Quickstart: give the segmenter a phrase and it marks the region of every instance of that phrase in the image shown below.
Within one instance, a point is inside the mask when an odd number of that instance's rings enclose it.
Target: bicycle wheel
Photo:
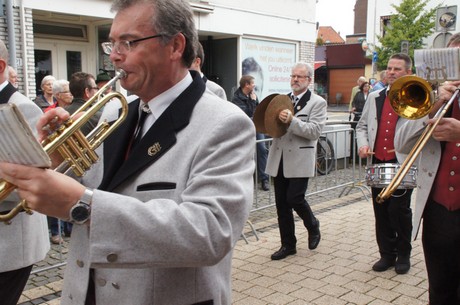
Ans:
[[[317,148],[316,165],[317,173],[321,175],[327,174],[333,169],[335,157],[335,154],[332,143],[326,136],[322,136],[318,139]]]

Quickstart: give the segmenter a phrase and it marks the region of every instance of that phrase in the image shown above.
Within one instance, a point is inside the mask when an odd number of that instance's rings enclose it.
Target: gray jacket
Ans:
[[[104,143],[97,151],[102,160],[83,178],[86,186],[99,189],[94,191],[90,226],[74,224],[62,296],[62,304],[84,304],[89,278],[89,269],[94,268],[95,289],[97,304],[125,305],[172,304],[190,304],[211,300],[217,305],[231,303],[231,261],[233,248],[240,236],[252,206],[255,138],[255,129],[249,118],[231,103],[222,103],[216,108],[219,98],[204,89],[204,83],[195,77],[193,84],[188,89],[189,94],[173,102],[150,128],[127,160],[123,163],[125,143],[131,135],[129,131],[130,122],[137,119],[137,101],[130,102],[128,118]],[[112,120],[118,116],[118,110],[106,106],[101,119]]]
[[[437,173],[441,158],[441,145],[439,141],[437,141],[430,137],[423,148],[418,158],[414,163],[418,168],[417,175],[417,184],[416,199],[413,220],[413,227],[412,236],[414,240],[416,238],[419,230],[424,209],[430,194],[433,183]],[[408,120],[402,119],[403,123],[395,137],[395,149],[402,153],[408,154],[426,127],[426,123],[428,120],[428,116],[417,120]]]
[[[43,260],[50,248],[48,229],[46,216],[36,212],[31,215],[21,212],[12,221],[10,225],[0,224],[0,272],[15,270],[29,266]],[[17,106],[24,116],[29,124],[32,130],[36,132],[36,124],[42,112],[36,104],[20,93],[9,83],[0,93],[0,101],[6,101]],[[0,211],[9,211],[19,203],[19,196],[14,192],[6,199],[0,203]],[[4,98],[9,95],[9,99]],[[13,90],[15,91],[11,96]]]
[[[320,96],[307,91],[298,102],[294,116],[287,130],[286,134],[279,138],[274,138],[270,148],[265,172],[272,176],[277,176],[278,171],[281,158],[283,158],[283,169],[285,177],[290,178],[313,177],[315,173],[316,151],[317,141],[321,134],[327,118],[327,102]]]

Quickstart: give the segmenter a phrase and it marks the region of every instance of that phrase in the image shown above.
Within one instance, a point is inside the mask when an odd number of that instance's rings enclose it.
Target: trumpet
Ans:
[[[435,102],[433,91],[428,82],[423,79],[416,76],[403,76],[395,81],[391,87],[389,93],[390,104],[399,115],[408,119],[418,119],[428,114],[431,110]],[[436,113],[433,119],[435,119],[434,123],[427,126],[391,181],[379,194],[376,199],[378,203],[382,203],[392,195],[399,186],[431,136],[433,132],[450,107],[457,97],[459,91],[458,87],[449,101],[444,104]]]
[[[125,97],[119,92],[113,92],[103,95],[106,90],[120,79],[125,77],[127,73],[122,70],[118,70],[117,75],[97,91],[95,95],[87,101],[59,127],[48,135],[46,139],[41,143],[45,152],[50,155],[56,152],[62,157],[63,162],[56,167],[55,171],[66,174],[72,173],[80,178],[99,158],[95,151],[110,134],[124,121],[127,116],[128,110],[128,103]],[[83,135],[81,129],[100,109],[113,99],[118,99],[121,104],[121,110],[120,115],[116,121],[111,124],[105,121],[96,126],[87,136]],[[24,199],[6,214],[0,215],[0,221],[9,224],[14,217],[19,213],[24,211],[30,215],[32,212]],[[16,186],[0,178],[0,202],[9,196],[11,192],[15,190]],[[76,113],[84,112],[85,113],[76,119]],[[48,124],[44,129],[51,129]]]

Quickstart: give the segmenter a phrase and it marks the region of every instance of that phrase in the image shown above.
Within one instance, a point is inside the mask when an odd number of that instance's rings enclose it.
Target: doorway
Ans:
[[[86,45],[68,44],[64,43],[60,44],[44,42],[36,42],[34,51],[35,63],[36,95],[41,94],[41,82],[44,77],[48,75],[52,75],[57,79],[64,79],[69,80],[71,75],[75,72],[83,71],[88,73],[88,58],[87,60],[88,53]]]

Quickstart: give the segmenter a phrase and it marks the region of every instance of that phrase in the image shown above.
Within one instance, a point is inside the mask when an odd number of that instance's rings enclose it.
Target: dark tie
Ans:
[[[133,137],[134,139],[131,148],[132,149],[139,143],[142,137],[143,130],[143,126],[146,118],[151,112],[149,108],[148,104],[144,103],[141,107],[141,113],[139,117],[138,123],[135,130]]]
[[[142,137],[142,131],[144,123],[146,118],[151,112],[149,108],[148,104],[144,103],[141,107],[141,112],[134,132],[127,150],[126,158],[128,157],[130,153],[140,141]]]
[[[291,99],[292,101],[294,107],[295,105],[299,99],[298,97],[292,94],[291,97]]]

